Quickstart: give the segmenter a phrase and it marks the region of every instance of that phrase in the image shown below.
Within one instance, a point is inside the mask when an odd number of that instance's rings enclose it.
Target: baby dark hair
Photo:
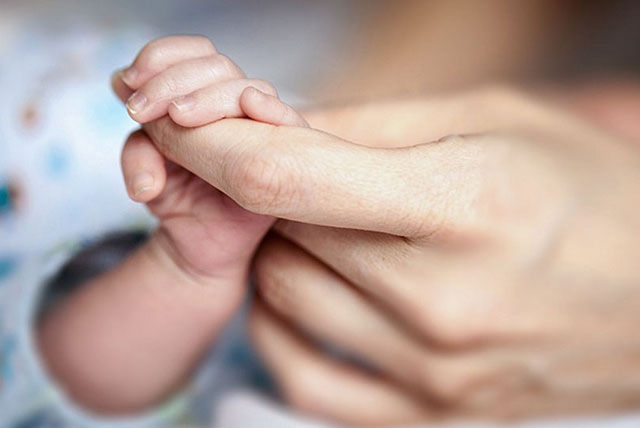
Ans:
[[[75,254],[48,280],[42,292],[39,303],[38,312],[40,316],[70,294],[93,278],[111,269],[123,261],[127,256],[147,239],[148,232],[136,230],[109,233],[101,238],[90,243]]]

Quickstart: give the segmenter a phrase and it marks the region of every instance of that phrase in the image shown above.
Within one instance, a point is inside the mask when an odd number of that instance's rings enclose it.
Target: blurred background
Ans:
[[[17,303],[0,313],[2,387],[9,382],[21,383],[18,374],[25,363],[13,356],[18,340],[14,335],[20,318],[17,314],[27,286],[18,272],[31,261],[66,256],[81,244],[109,231],[148,227],[153,223],[144,208],[129,201],[123,188],[118,161],[121,144],[135,126],[109,89],[109,77],[115,69],[125,66],[149,39],[176,33],[201,33],[211,38],[219,49],[239,64],[247,74],[272,81],[287,102],[307,108],[465,88],[497,82],[554,89],[554,96],[597,121],[612,122],[640,139],[640,2],[629,0],[607,1],[510,0],[336,1],[183,0],[179,1],[0,0],[0,251],[0,300]],[[616,114],[602,111],[607,99],[628,107]]]

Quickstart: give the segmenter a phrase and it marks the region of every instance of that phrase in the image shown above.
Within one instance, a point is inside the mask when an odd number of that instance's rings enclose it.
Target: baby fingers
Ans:
[[[261,91],[257,84],[253,87],[249,87],[244,90],[240,97],[240,105],[245,115],[254,120],[275,125],[282,125],[306,127],[309,126],[305,119],[293,108],[280,100],[277,96],[266,91]]]
[[[152,200],[162,193],[166,183],[167,174],[164,157],[158,151],[146,134],[141,131],[136,131],[129,136],[123,148],[121,156],[121,165],[124,179],[128,193],[131,199],[138,202],[148,202]]]
[[[229,59],[222,55],[217,54],[186,61],[170,67],[148,81],[129,97],[126,104],[128,112],[133,119],[141,123],[152,121],[165,115],[171,101],[200,89],[212,86],[220,83],[245,77],[241,69]]]
[[[263,80],[257,79],[237,79],[220,83],[200,89],[172,101],[168,108],[168,112],[173,121],[184,127],[195,127],[207,124],[224,118],[235,117],[243,117],[247,114],[243,110],[241,103],[241,96],[247,88],[257,88],[277,100],[277,92],[271,84]]]
[[[210,56],[217,54],[217,50],[210,40],[204,36],[192,35],[175,35],[153,40],[143,47],[131,65],[123,70],[119,73],[122,80],[127,86],[133,90],[137,90],[149,80],[172,66],[190,60]]]

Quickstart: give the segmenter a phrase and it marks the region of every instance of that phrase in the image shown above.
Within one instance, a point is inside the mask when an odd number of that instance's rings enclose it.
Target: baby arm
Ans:
[[[252,254],[274,219],[247,212],[229,198],[186,170],[165,160],[141,131],[130,136],[123,150],[122,167],[128,192],[134,200],[145,202],[160,224],[153,236],[120,266],[92,281],[46,314],[39,329],[39,342],[48,369],[75,400],[96,411],[114,413],[136,411],[159,401],[183,383],[242,300]],[[126,102],[130,115],[142,124],[167,115],[182,126],[199,126],[227,117],[246,117],[275,124],[305,126],[304,120],[291,108],[280,101],[271,85],[263,81],[247,78],[233,62],[219,54],[206,38],[192,36],[162,38],[147,45],[129,68],[115,76],[113,85],[117,95]]]

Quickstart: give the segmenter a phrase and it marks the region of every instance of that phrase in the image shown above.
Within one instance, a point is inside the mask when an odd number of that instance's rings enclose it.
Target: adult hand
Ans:
[[[162,119],[145,128],[164,155],[214,185],[250,211],[282,218],[274,227],[278,234],[265,243],[256,261],[256,277],[263,301],[256,306],[252,318],[253,337],[287,398],[297,406],[331,419],[358,424],[402,423],[441,418],[494,418],[629,408],[640,405],[640,339],[635,332],[640,316],[640,266],[637,262],[640,226],[640,154],[637,147],[612,137],[567,114],[510,91],[492,90],[424,101],[404,102],[343,112],[332,128],[369,146],[353,143],[314,129],[275,127],[245,120],[227,120],[189,131]],[[350,354],[366,366],[333,358],[307,335]],[[321,126],[328,116],[309,116],[312,126]]]

